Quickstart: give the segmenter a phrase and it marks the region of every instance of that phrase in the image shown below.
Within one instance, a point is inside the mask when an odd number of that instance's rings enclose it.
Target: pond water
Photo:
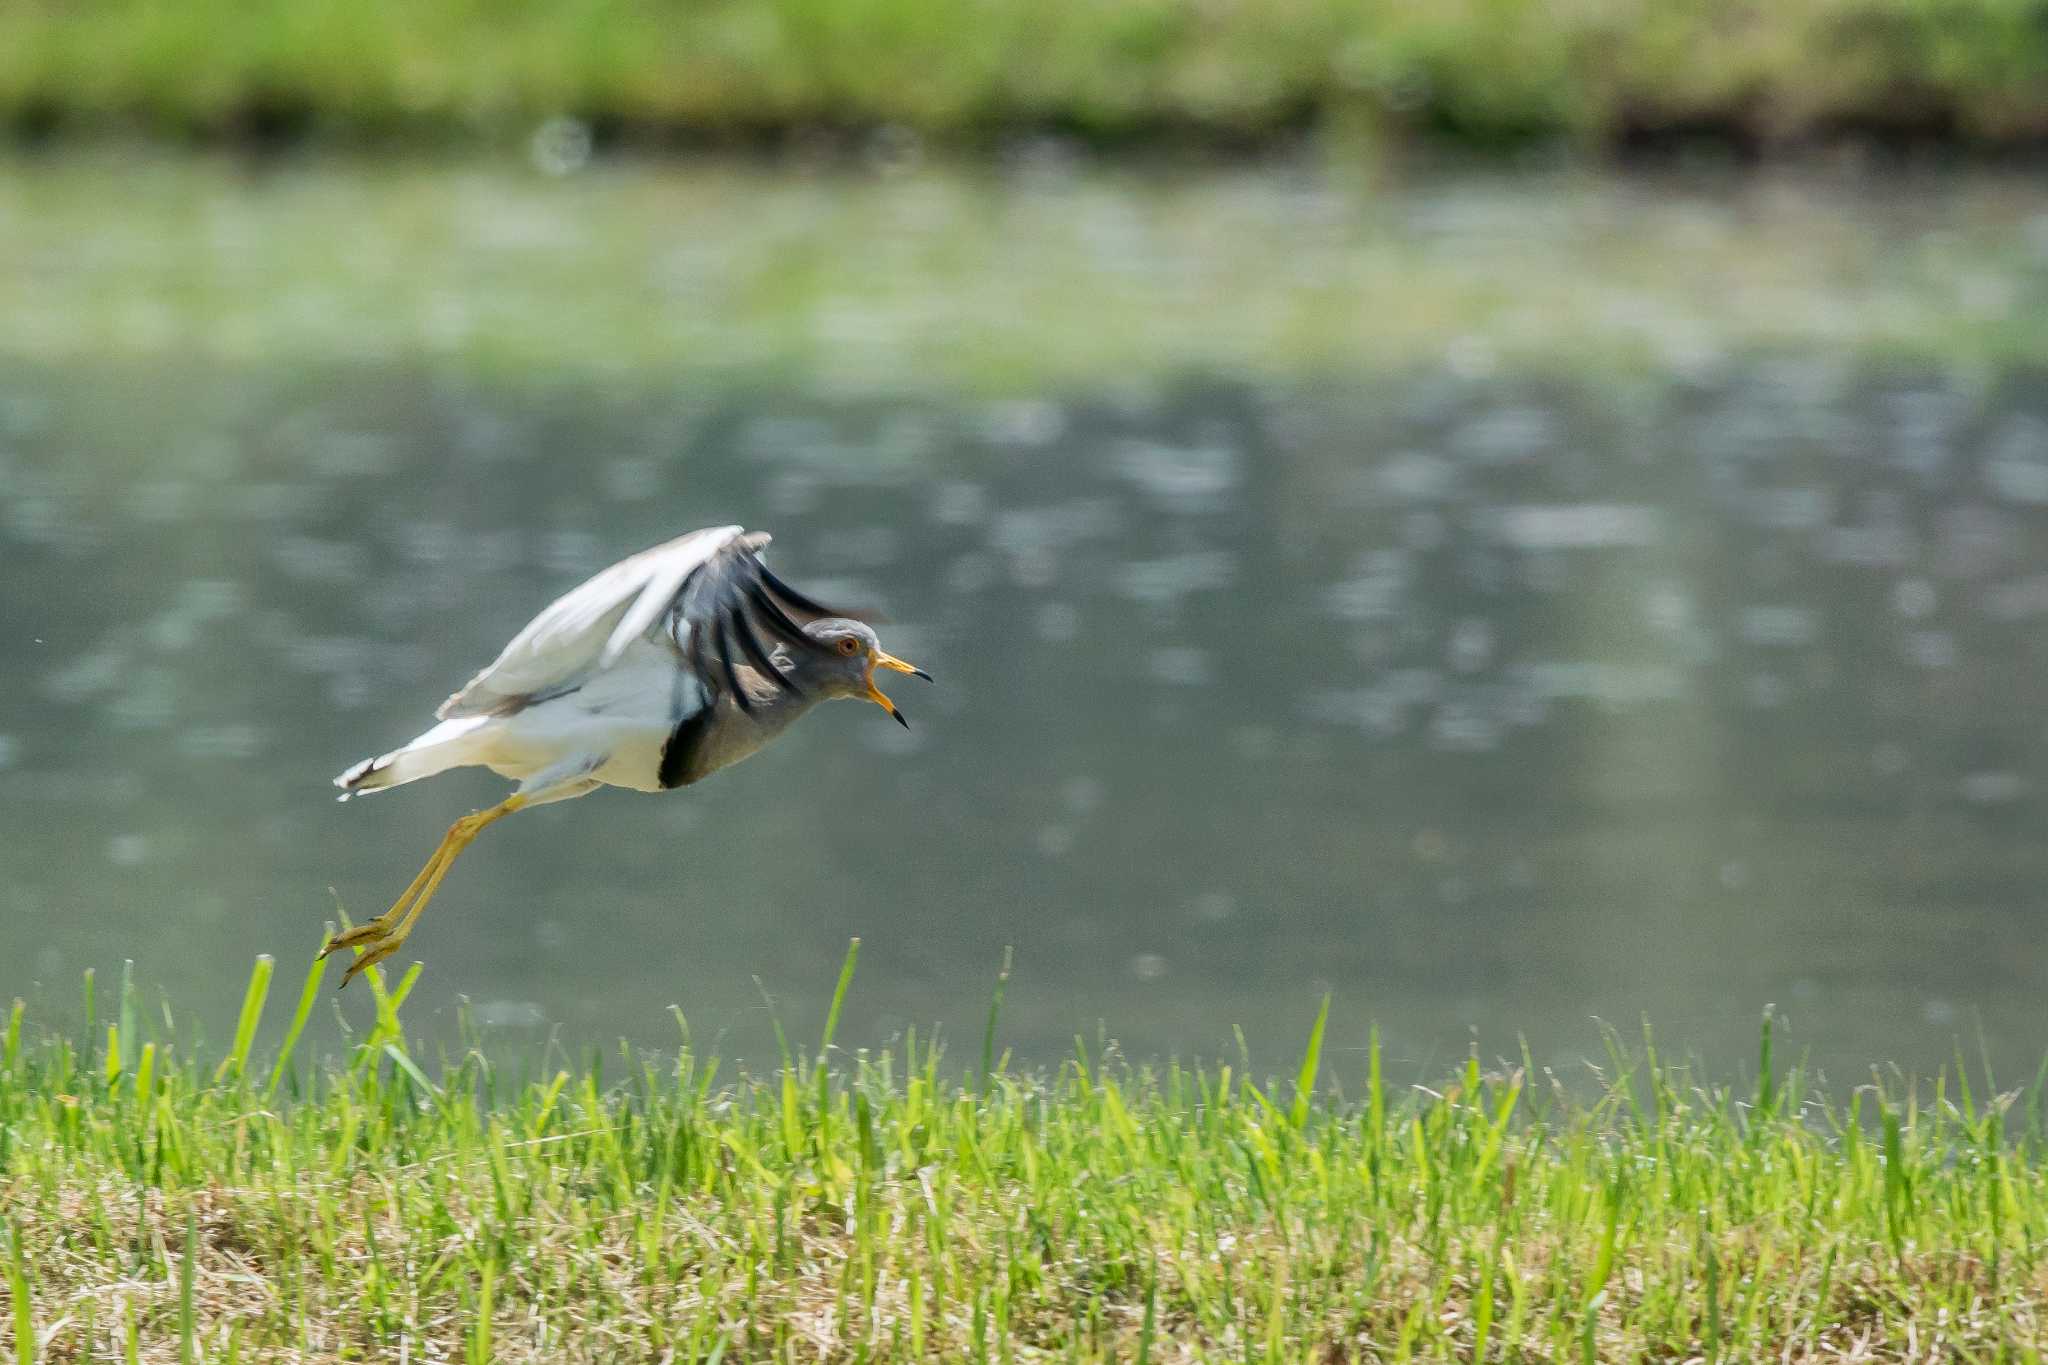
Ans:
[[[1764,1005],[1786,1016],[1781,1042],[1851,1082],[1879,1062],[1925,1071],[1963,1053],[2019,1080],[2048,1052],[2048,890],[2041,783],[2048,740],[2048,370],[2027,361],[2048,307],[2048,192],[1997,178],[1937,179],[1924,193],[1520,176],[1337,190],[1310,172],[828,175],[682,164],[551,179],[521,167],[243,169],[179,163],[11,165],[0,253],[19,274],[0,339],[0,993],[73,1018],[82,970],[136,975],[219,1037],[256,953],[276,954],[287,996],[340,900],[357,919],[384,908],[452,818],[504,790],[476,770],[339,806],[327,781],[346,764],[403,740],[543,602],[616,557],[695,526],[733,521],[774,532],[777,571],[818,597],[885,610],[884,642],[940,679],[895,687],[909,732],[869,708],[828,707],[752,762],[662,798],[607,791],[492,828],[457,866],[401,960],[428,964],[408,1013],[424,1031],[450,1030],[460,1001],[504,1044],[672,1043],[671,1003],[727,1054],[772,1059],[771,1019],[814,1037],[849,937],[864,941],[841,1041],[867,1045],[936,1026],[970,1060],[1006,946],[1015,949],[1000,1038],[1031,1062],[1114,1041],[1133,1056],[1225,1056],[1284,1066],[1328,991],[1340,1074],[1376,1023],[1395,1064],[1424,1075],[1476,1048],[1565,1068],[1600,1052],[1599,1019],[1732,1073],[1752,1060]],[[1547,324],[1508,288],[1574,302]]]

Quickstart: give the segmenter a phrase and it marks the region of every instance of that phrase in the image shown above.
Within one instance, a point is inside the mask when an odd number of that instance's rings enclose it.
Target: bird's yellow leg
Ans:
[[[331,938],[322,950],[321,958],[345,946],[361,950],[342,979],[343,988],[366,968],[391,956],[401,947],[425,905],[429,902],[454,861],[484,827],[524,807],[528,798],[515,794],[493,807],[467,815],[453,823],[425,865],[386,913]]]

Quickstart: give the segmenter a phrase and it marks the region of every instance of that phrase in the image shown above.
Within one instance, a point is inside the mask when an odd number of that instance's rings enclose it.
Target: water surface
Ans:
[[[761,757],[678,795],[597,794],[494,827],[459,864],[406,952],[428,963],[412,1009],[439,1028],[464,998],[502,1040],[670,1042],[670,1003],[729,1051],[770,1056],[767,994],[792,1030],[814,1031],[849,936],[865,942],[844,1040],[869,1044],[937,1024],[971,1054],[1004,946],[1016,949],[1002,1039],[1033,1061],[1110,1037],[1136,1055],[1236,1053],[1240,1025],[1258,1063],[1281,1064],[1330,990],[1340,1059],[1375,1020],[1399,1063],[1426,1070],[1477,1047],[1563,1066],[1598,1050],[1597,1018],[1737,1068],[1767,1002],[1837,1078],[1881,1060],[1923,1070],[1980,1047],[2009,1078],[2047,1052],[2040,783],[2048,723],[2048,374],[2016,353],[2010,310],[2048,299],[2048,194],[1995,179],[1945,183],[1906,209],[1859,188],[1799,192],[1800,259],[1837,262],[1797,286],[1842,334],[1707,301],[1784,281],[1782,261],[1741,262],[1782,227],[1756,186],[1690,187],[1667,203],[1637,182],[1457,181],[1347,195],[1279,174],[1181,182],[916,176],[813,184],[722,168],[607,169],[591,190],[510,168],[236,178],[197,164],[149,170],[138,214],[59,252],[60,226],[81,230],[91,171],[21,166],[0,241],[37,268],[0,330],[0,992],[67,1005],[83,968],[137,973],[219,1033],[256,952],[275,953],[290,984],[341,900],[357,918],[383,909],[452,818],[504,790],[475,771],[338,807],[326,782],[349,762],[402,741],[545,600],[616,557],[694,526],[733,521],[774,532],[777,570],[818,597],[887,610],[886,643],[941,679],[897,686],[909,733],[870,708],[827,707]],[[714,355],[720,295],[690,319],[646,285],[653,241],[675,285],[779,277],[748,218],[880,265],[886,283],[791,271],[785,301],[735,304],[745,357]],[[1228,330],[1230,304],[1306,298],[1345,326],[1278,357],[1188,341],[1164,297]],[[1554,357],[1519,357],[1503,309],[1540,342],[1545,324],[1511,299],[1446,311],[1500,286],[1485,240],[1508,241],[1544,296],[1636,298],[1638,315],[1555,321]],[[948,369],[915,318],[1002,335],[1002,366]],[[1114,281],[1125,313],[1078,343],[1094,373],[1057,354],[1092,281]],[[1593,215],[1638,235],[1612,269],[1560,227]],[[698,206],[689,235],[596,212],[665,201]],[[1402,255],[1437,266],[1400,296],[1366,287]],[[1038,254],[997,251],[1033,213],[1058,226]],[[655,339],[607,341],[603,323],[646,307]],[[1633,273],[1650,257],[1706,275],[1672,287]],[[391,224],[412,219],[436,245],[406,257]],[[1868,320],[1905,317],[1918,352]],[[534,250],[555,272],[498,269]],[[461,320],[439,350],[417,329]]]

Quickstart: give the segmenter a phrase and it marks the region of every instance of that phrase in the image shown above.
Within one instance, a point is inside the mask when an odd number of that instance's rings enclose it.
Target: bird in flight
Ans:
[[[833,612],[776,578],[758,556],[771,537],[730,526],[695,531],[614,564],[547,606],[510,641],[496,659],[439,707],[438,724],[394,751],[355,764],[335,779],[343,797],[387,789],[458,767],[481,765],[520,784],[504,801],[455,821],[418,875],[385,914],[329,938],[320,957],[345,947],[359,950],[341,985],[399,950],[453,862],[483,828],[515,811],[588,794],[603,784],[651,792],[686,786],[753,754],[820,701],[851,697],[876,703],[907,728],[908,721],[873,681],[877,667],[929,679],[931,675],[885,652],[868,624]]]

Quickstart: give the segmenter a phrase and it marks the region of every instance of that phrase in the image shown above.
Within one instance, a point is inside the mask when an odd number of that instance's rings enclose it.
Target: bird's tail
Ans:
[[[448,769],[476,762],[478,732],[491,723],[494,717],[465,717],[445,721],[400,748],[356,763],[334,779],[335,785],[342,789],[341,801],[359,793],[378,791],[428,777]]]

